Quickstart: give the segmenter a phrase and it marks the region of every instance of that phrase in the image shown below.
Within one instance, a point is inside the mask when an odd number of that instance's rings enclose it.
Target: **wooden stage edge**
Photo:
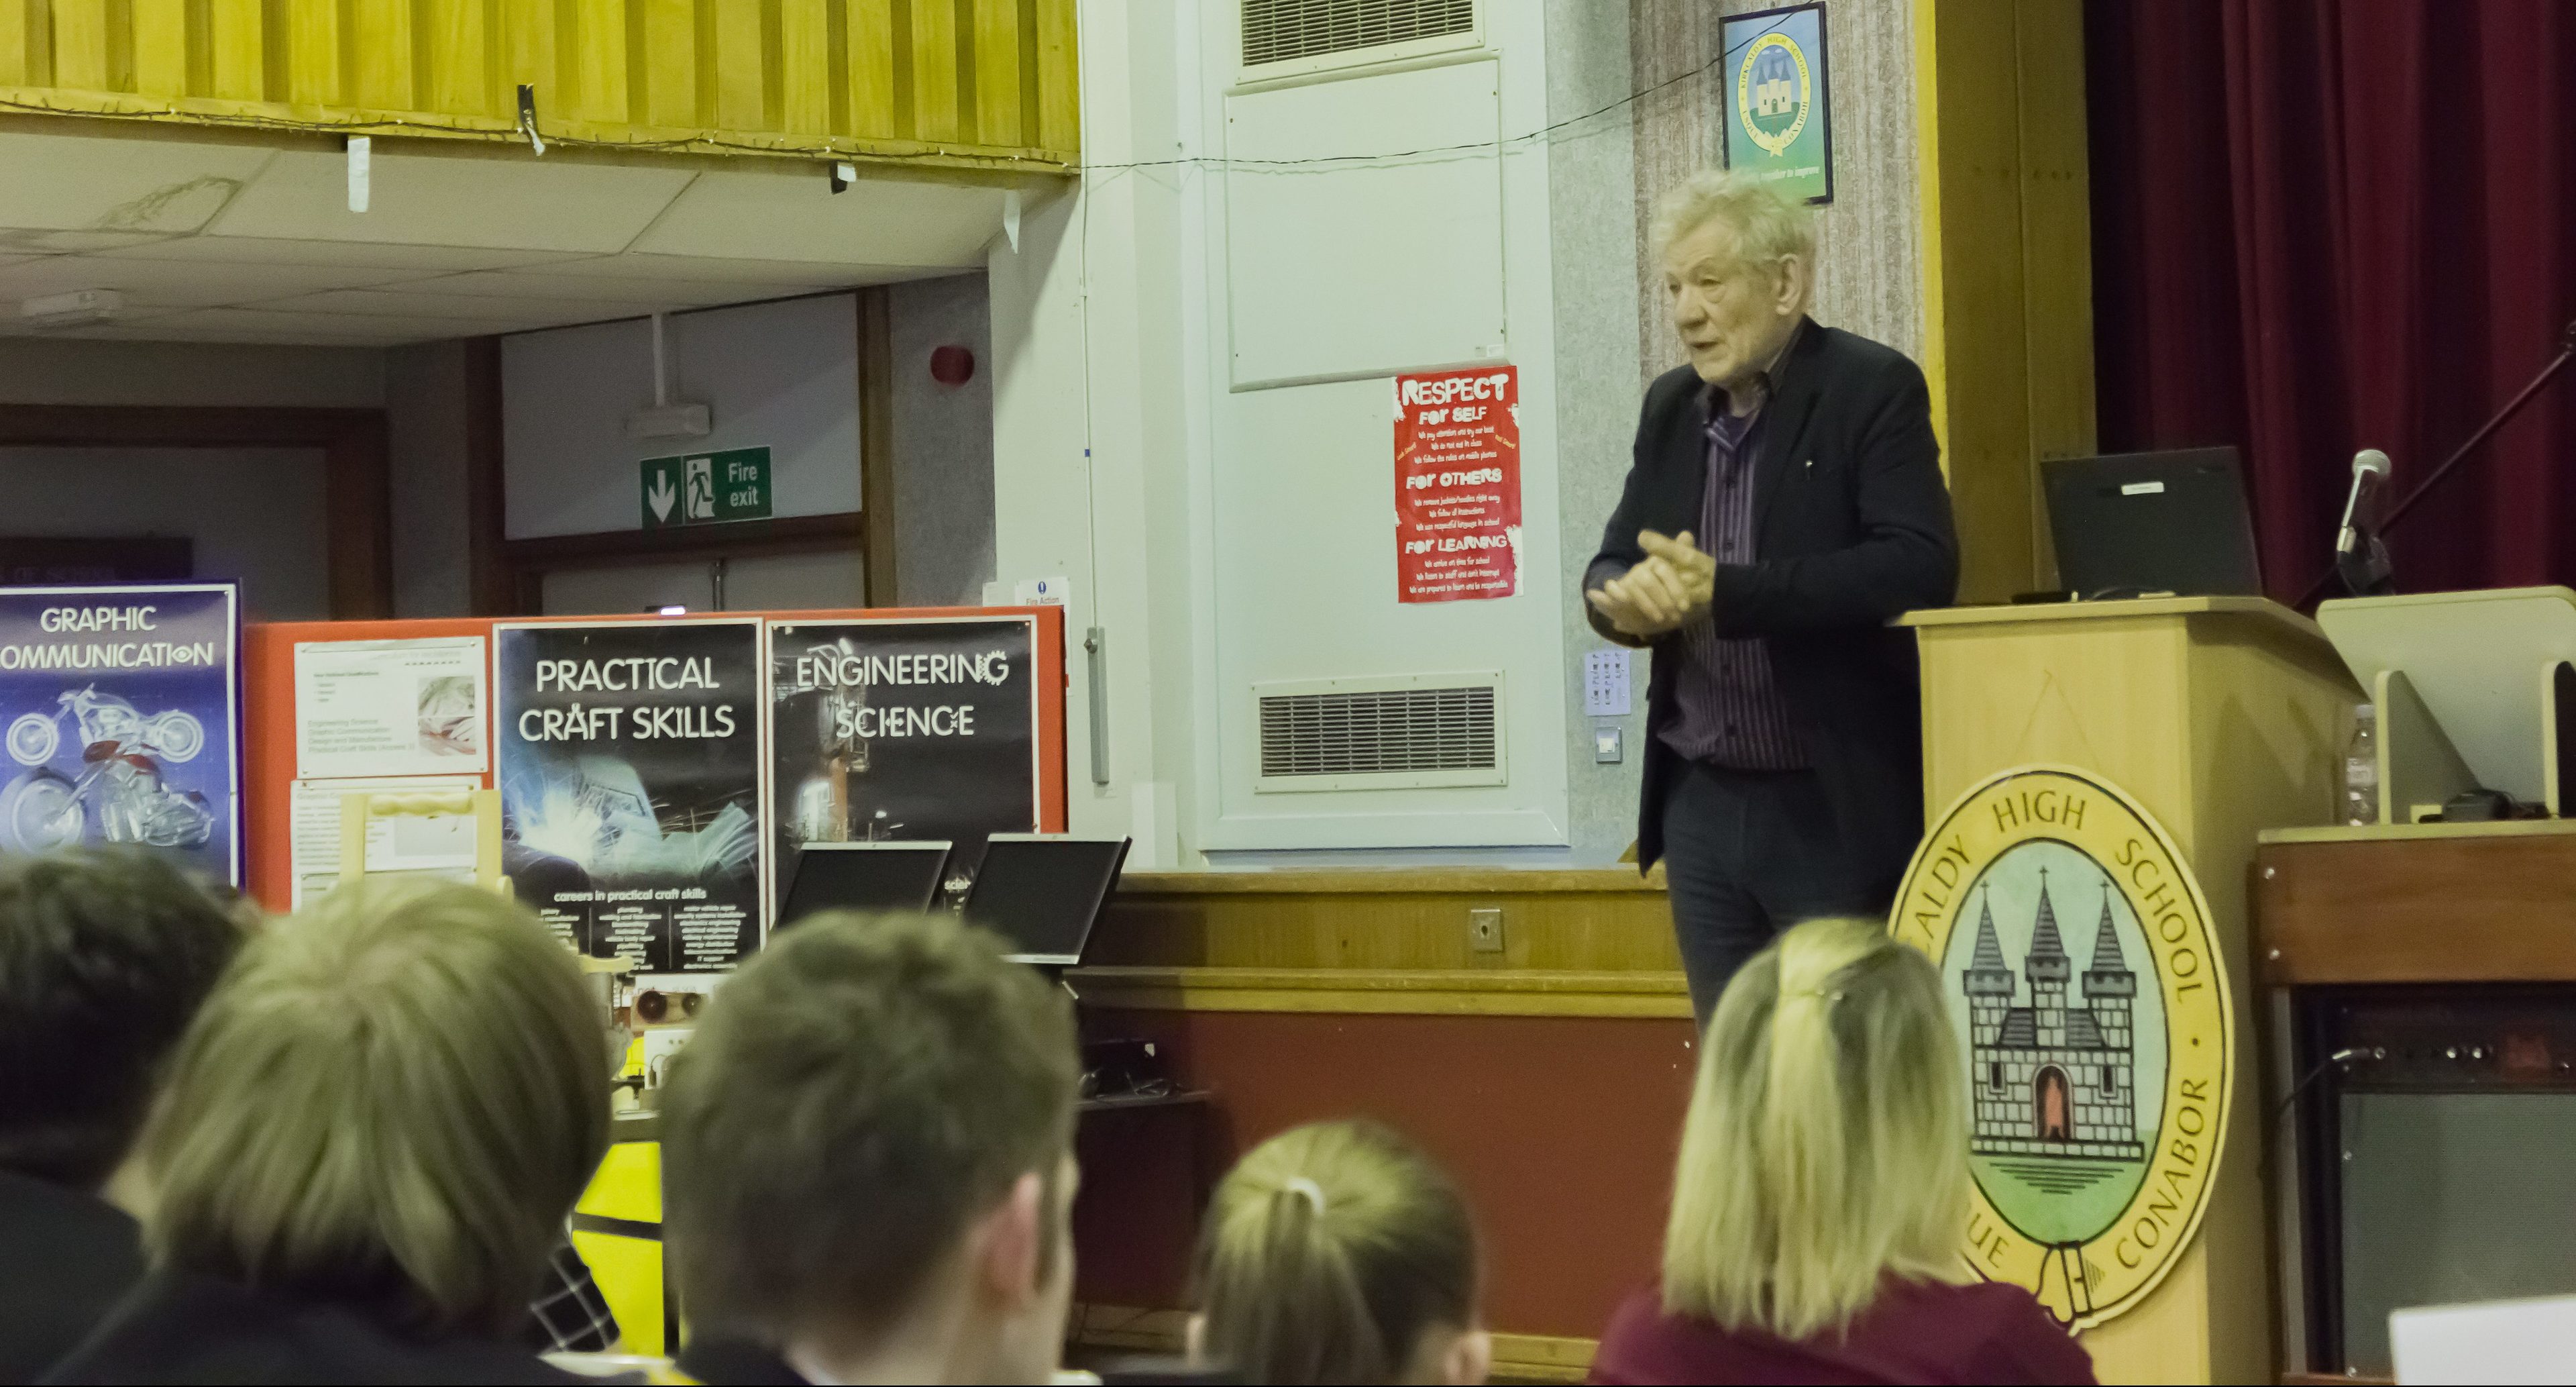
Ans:
[[[1456,867],[1134,873],[1127,876],[1070,980],[1087,1001],[1152,1009],[1402,1012],[1420,1014],[1678,1016],[1682,986],[1662,876],[1615,866],[1585,869],[1461,869]],[[1500,948],[1475,933],[1484,912],[1499,912]]]
[[[1079,1318],[1073,1337],[1083,1347],[1119,1353],[1177,1355],[1184,1351],[1188,1311],[1090,1304],[1076,1307]],[[1504,1333],[1493,1333],[1493,1379],[1512,1382],[1580,1382],[1586,1377],[1598,1342],[1592,1339]]]

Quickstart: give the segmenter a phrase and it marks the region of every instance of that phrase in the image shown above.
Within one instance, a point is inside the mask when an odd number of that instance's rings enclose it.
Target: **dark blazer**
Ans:
[[[1759,637],[1849,846],[1873,874],[1872,888],[1891,891],[1923,830],[1919,676],[1912,634],[1886,624],[1905,611],[1950,604],[1959,572],[1956,537],[1921,369],[1890,347],[1807,320],[1774,373],[1755,458],[1756,562],[1718,567],[1712,611],[1720,635]],[[1643,559],[1638,532],[1698,531],[1706,481],[1704,385],[1688,366],[1664,374],[1647,389],[1624,490],[1584,584],[1593,588]],[[1638,842],[1641,871],[1663,856],[1662,810],[1681,763],[1658,734],[1675,719],[1680,645],[1669,637],[1654,644]],[[1586,614],[1605,638],[1634,645],[1587,603]]]
[[[418,1337],[398,1333],[349,1307],[258,1290],[202,1276],[162,1271],[146,1279],[94,1336],[43,1380],[52,1383],[386,1383],[575,1384],[587,1381],[498,1338]]]
[[[7,1171],[0,1171],[0,1383],[31,1383],[78,1345],[145,1274],[139,1229],[132,1217],[93,1195]]]

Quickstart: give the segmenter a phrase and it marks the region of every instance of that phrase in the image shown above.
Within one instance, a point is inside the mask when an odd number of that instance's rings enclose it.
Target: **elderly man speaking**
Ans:
[[[1922,827],[1918,672],[1910,635],[1887,624],[1905,610],[1948,604],[1957,586],[1957,546],[1922,371],[1898,351],[1808,318],[1814,231],[1807,209],[1748,179],[1703,172],[1670,192],[1651,228],[1673,324],[1691,359],[1648,387],[1622,497],[1584,581],[1589,620],[1607,640],[1654,650],[1639,836],[1640,869],[1665,859],[1679,948],[1702,1025],[1733,972],[1781,930],[1808,917],[1883,913]]]

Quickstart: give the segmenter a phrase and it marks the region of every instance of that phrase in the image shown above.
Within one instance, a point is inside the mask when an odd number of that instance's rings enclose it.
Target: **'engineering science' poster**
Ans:
[[[501,626],[495,628],[496,779],[504,805],[504,867],[519,900],[537,912],[567,945],[591,957],[629,957],[639,977],[724,972],[757,947],[765,913],[761,628],[757,619]]]
[[[1035,831],[1038,813],[1037,715],[1034,617],[998,616],[778,622],[771,626],[775,864],[780,899],[805,842],[949,840],[951,881],[973,874],[989,833]]]

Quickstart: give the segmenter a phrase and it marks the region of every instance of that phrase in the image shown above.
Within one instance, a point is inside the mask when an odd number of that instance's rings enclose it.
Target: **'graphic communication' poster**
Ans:
[[[1510,597],[1517,591],[1517,556],[1521,539],[1520,452],[1516,367],[1500,367],[1397,377],[1394,426],[1399,602],[1414,603]]]
[[[947,839],[956,845],[951,868],[972,872],[989,833],[1034,831],[1038,812],[1034,617],[1014,616],[774,623],[771,629],[776,863],[781,899],[804,842]]]
[[[504,815],[504,867],[518,899],[536,911],[565,943],[592,957],[630,957],[639,976],[723,972],[757,947],[763,911],[762,829],[761,626],[755,619],[501,626],[495,627],[496,768]]]
[[[34,852],[86,842],[137,845],[165,854],[186,870],[237,885],[240,879],[237,730],[238,605],[235,585],[221,584],[0,589],[0,719],[6,719],[7,781],[0,788],[0,850]]]

